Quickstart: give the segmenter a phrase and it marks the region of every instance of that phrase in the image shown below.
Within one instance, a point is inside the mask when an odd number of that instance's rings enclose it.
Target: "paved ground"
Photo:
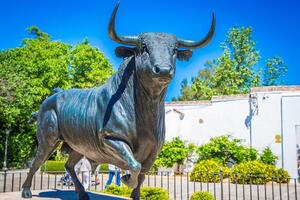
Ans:
[[[37,191],[32,191],[32,196],[33,194],[32,200],[70,200],[77,199],[77,195],[74,191],[66,190],[53,190],[41,191],[35,190]],[[102,200],[100,199],[107,200],[126,200],[126,198],[122,198],[110,195],[106,195],[97,193],[89,192],[88,195],[89,193],[90,200]],[[24,200],[21,196],[21,192],[8,192],[6,193],[2,193],[0,194],[1,200],[17,200],[21,199]]]
[[[253,200],[260,199],[280,200],[295,199],[300,199],[300,184],[293,180],[288,184],[269,183],[265,185],[246,185],[229,183],[229,179],[224,179],[223,184],[217,183],[209,183],[192,182],[188,180],[186,176],[152,176],[146,176],[143,186],[161,187],[169,191],[170,198],[178,200],[180,199],[185,200],[189,198],[193,192],[202,190],[207,191],[216,196],[216,200],[223,199],[221,200],[238,199]],[[44,174],[36,174],[32,186],[32,191],[39,190],[59,189],[57,191],[66,190],[74,190],[74,186],[64,186],[58,183],[62,175]],[[17,191],[21,190],[21,186],[27,175],[25,172],[16,172],[13,174],[8,174],[6,178],[6,184],[4,188],[4,174],[0,174],[0,200],[5,189],[6,192]],[[98,177],[101,184],[97,185],[93,184],[95,179],[96,178],[92,177],[92,184],[90,190],[95,190],[100,191],[104,189],[105,183],[108,178],[107,174],[102,174]],[[54,192],[56,195],[56,191],[51,191]]]

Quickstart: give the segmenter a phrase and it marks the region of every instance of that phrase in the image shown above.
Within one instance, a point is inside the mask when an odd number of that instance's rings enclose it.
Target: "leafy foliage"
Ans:
[[[250,161],[238,164],[233,167],[231,171],[231,180],[233,183],[237,183],[242,184],[242,183],[263,184],[268,182],[272,180],[278,182],[284,183],[288,182],[289,178],[290,178],[288,174],[285,170],[281,169],[275,169],[277,168],[273,165],[264,164],[264,163],[258,160],[254,161]]]
[[[79,88],[86,88],[98,86],[103,84],[111,75],[113,71],[107,58],[105,58],[104,54],[98,49],[93,47],[89,44],[87,40],[85,40],[80,44],[79,44],[73,48],[70,55],[71,57],[71,69],[70,74],[72,78],[72,87]]]
[[[153,187],[142,187],[141,189],[141,193],[140,195],[141,199],[148,200],[169,200],[168,193],[165,189]],[[130,195],[132,191],[132,189],[126,186],[120,186],[122,187],[112,184],[111,184],[103,191],[104,193],[122,196],[126,197],[130,197]]]
[[[26,126],[26,122],[29,118],[32,112],[38,110],[40,104],[51,92],[54,88],[59,87],[63,89],[67,89],[74,86],[78,87],[95,86],[104,82],[113,71],[107,59],[99,50],[89,45],[87,41],[72,47],[71,45],[58,41],[52,41],[47,33],[42,32],[38,27],[34,26],[27,29],[31,37],[23,39],[21,47],[0,51],[0,140],[0,154],[3,155],[4,150],[5,130],[9,130],[8,159],[9,166],[20,167],[26,165],[34,149],[34,145],[36,129],[34,125]],[[3,156],[0,156],[0,166],[3,162]]]
[[[130,197],[130,195],[132,191],[132,189],[126,186],[121,186],[121,187],[114,184],[110,184],[112,185],[107,186],[103,192],[109,194],[117,195],[126,197]]]
[[[182,141],[178,136],[171,141],[166,142],[163,147],[155,162],[155,166],[159,166],[172,167],[175,163],[182,164],[184,163],[184,161],[188,154],[188,150],[184,141]]]
[[[197,152],[199,156],[199,161],[206,160],[214,159],[220,162],[225,166],[231,164],[243,162],[245,161],[256,160],[258,152],[254,149],[252,148],[248,148],[243,145],[242,146],[241,140],[237,139],[234,139],[229,136],[221,136],[217,137],[211,138],[209,143],[200,146],[197,150]]]
[[[260,160],[264,163],[266,164],[275,165],[277,160],[278,160],[278,157],[275,155],[273,153],[269,147],[266,147],[261,154],[260,153],[259,160]]]
[[[274,176],[273,174],[273,180],[274,180],[278,183],[288,183],[290,180],[290,176],[286,170],[282,169],[278,169],[275,172]]]
[[[65,172],[65,165],[66,161],[57,161],[49,160],[45,162],[41,167],[41,171],[46,171],[47,173],[60,172]]]
[[[169,196],[167,191],[165,189],[156,187],[143,187],[141,190],[141,199],[150,200],[169,200]]]
[[[275,85],[279,85],[284,83],[283,78],[286,74],[288,70],[287,64],[286,66],[284,62],[284,61],[281,57],[275,56],[274,57],[267,59],[265,69],[264,67],[263,80],[263,85],[266,86]]]
[[[206,191],[197,191],[199,192],[194,192],[191,197],[190,200],[214,200],[214,196],[210,193]]]
[[[191,181],[208,182],[220,182],[221,177],[220,175],[222,172],[223,178],[226,178],[229,174],[230,170],[219,162],[215,160],[204,160],[199,162],[194,166],[194,167],[191,173],[190,178]]]
[[[263,79],[264,85],[272,85],[280,83],[280,80],[286,75],[287,67],[283,62],[282,58],[278,57],[274,57],[267,60],[267,64],[262,77],[261,70],[256,70],[255,68],[261,58],[259,52],[256,48],[256,43],[252,36],[252,27],[232,27],[227,33],[226,39],[221,45],[223,52],[221,56],[211,61],[206,61],[204,68],[199,70],[198,75],[191,80],[191,85],[189,85],[186,79],[183,80],[181,86],[181,94],[177,99],[175,98],[172,100],[210,100],[212,96],[237,94],[244,93],[249,93],[251,87],[260,86],[261,84],[261,79]]]

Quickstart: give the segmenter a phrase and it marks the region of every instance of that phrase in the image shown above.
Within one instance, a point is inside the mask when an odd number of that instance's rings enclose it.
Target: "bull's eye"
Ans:
[[[141,50],[142,52],[146,52],[149,53],[147,46],[144,44],[141,45]]]
[[[178,48],[176,46],[173,50],[173,54],[177,54],[178,52]]]

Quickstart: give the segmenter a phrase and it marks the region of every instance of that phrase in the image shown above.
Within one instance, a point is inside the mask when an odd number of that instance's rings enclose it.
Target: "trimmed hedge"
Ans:
[[[48,173],[60,172],[64,172],[65,170],[65,165],[66,161],[57,161],[49,160],[45,162],[41,167],[42,172],[43,171],[46,171]]]
[[[100,172],[108,172],[108,164],[106,163],[102,163],[100,167]]]
[[[165,189],[154,187],[143,187],[141,190],[141,199],[148,200],[169,200],[169,196],[167,191]]]
[[[214,200],[214,196],[210,193],[205,191],[201,191],[193,193],[190,199],[191,200]]]
[[[273,179],[278,183],[288,183],[290,179],[290,177],[287,171],[283,169],[277,169],[276,171]]]
[[[167,191],[161,188],[151,187],[144,187],[142,188],[141,189],[141,199],[146,200],[169,200],[168,193]],[[126,186],[120,186],[122,187],[112,184],[111,184],[103,191],[104,193],[122,196],[126,197],[130,197],[130,195],[132,191],[132,189]]]
[[[191,173],[190,178],[191,181],[206,182],[220,182],[221,176],[220,178],[221,171],[222,173],[223,178],[229,177],[230,172],[229,168],[224,166],[219,162],[215,160],[204,160],[199,162],[194,166],[194,167]]]
[[[273,165],[264,164],[262,161],[257,160],[255,161],[250,161],[242,163],[235,165],[234,166],[231,171],[231,181],[232,183],[247,184],[251,183],[254,184],[264,184],[272,180],[277,182],[284,183],[288,182],[289,178],[290,178],[288,174],[285,170],[281,169],[275,169],[277,168]]]
[[[130,197],[131,191],[132,193],[132,189],[126,186],[118,186],[114,184],[110,184],[112,185],[107,186],[104,191],[101,191],[108,194],[118,195],[119,196]]]

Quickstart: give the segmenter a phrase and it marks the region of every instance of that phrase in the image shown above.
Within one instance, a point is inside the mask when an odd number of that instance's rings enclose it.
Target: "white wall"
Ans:
[[[300,86],[295,89],[284,87],[284,91],[280,91],[281,87],[276,88],[272,87],[270,91],[262,87],[252,91],[251,95],[245,95],[213,98],[212,102],[205,102],[201,101],[195,102],[166,103],[166,139],[169,140],[177,136],[185,140],[190,141],[199,145],[208,142],[210,138],[222,135],[230,135],[243,140],[246,145],[251,145],[261,151],[268,145],[279,158],[277,167],[283,167],[289,172],[292,177],[297,177],[296,132],[296,125],[300,125]],[[275,143],[275,135],[282,135],[282,143]],[[180,112],[185,116],[181,121],[180,117]]]

